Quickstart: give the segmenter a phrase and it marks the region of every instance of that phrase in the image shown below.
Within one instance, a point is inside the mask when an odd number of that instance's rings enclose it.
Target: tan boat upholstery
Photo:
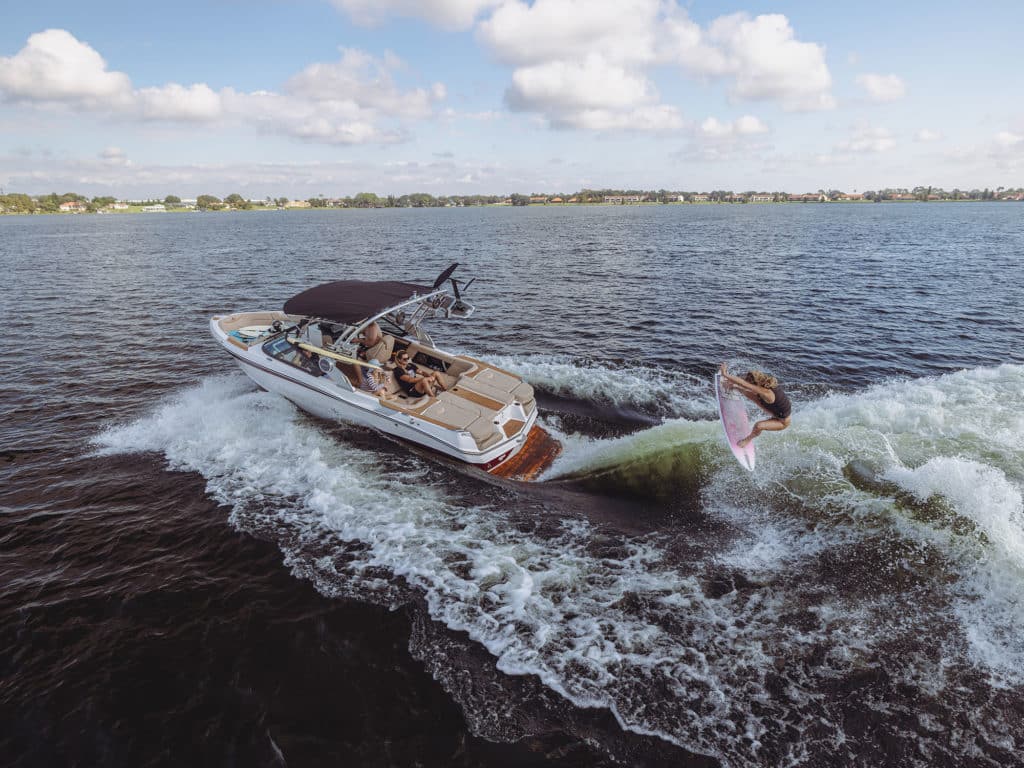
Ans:
[[[467,375],[460,380],[460,385],[479,390],[489,396],[496,396],[490,393],[501,392],[505,393],[506,402],[517,401],[521,403],[529,414],[535,409],[535,394],[532,386],[518,378],[498,369],[483,364],[480,370]]]
[[[262,312],[256,312],[238,313],[221,317],[218,321],[218,325],[223,331],[228,332],[250,326],[270,326],[276,319],[286,323],[296,322],[296,318],[290,317],[279,311],[266,311]]]
[[[391,357],[395,342],[395,338],[389,334],[383,334],[381,341],[366,350],[365,359],[369,361],[375,359],[382,363],[387,362]]]

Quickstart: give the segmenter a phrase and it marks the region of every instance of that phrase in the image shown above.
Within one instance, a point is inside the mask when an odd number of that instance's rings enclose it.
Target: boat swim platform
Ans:
[[[520,451],[507,460],[489,470],[489,474],[507,479],[528,482],[533,481],[549,468],[562,451],[562,445],[540,426],[534,425]]]

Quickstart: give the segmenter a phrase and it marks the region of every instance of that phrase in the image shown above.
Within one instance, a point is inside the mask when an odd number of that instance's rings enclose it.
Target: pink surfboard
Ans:
[[[753,440],[744,447],[738,447],[737,442],[748,435],[751,429],[746,407],[747,399],[739,392],[727,391],[720,374],[715,373],[715,386],[721,420],[724,428],[727,442],[733,454],[742,466],[752,472],[755,467],[755,450]]]

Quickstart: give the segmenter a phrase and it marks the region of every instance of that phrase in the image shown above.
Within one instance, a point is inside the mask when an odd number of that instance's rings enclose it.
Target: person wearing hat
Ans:
[[[370,366],[361,366],[361,373],[362,385],[365,390],[374,394],[381,399],[390,400],[394,396],[388,391],[386,383],[387,372],[383,368],[378,360],[374,358],[368,361]]]

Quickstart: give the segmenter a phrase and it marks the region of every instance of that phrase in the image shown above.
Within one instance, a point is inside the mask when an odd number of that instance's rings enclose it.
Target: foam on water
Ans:
[[[582,363],[566,356],[551,355],[504,356],[498,355],[485,355],[487,360],[498,367],[515,372],[539,389],[563,396],[643,410],[662,416],[705,416],[711,419],[717,411],[705,395],[708,384],[694,377],[682,374],[670,375],[665,370],[641,365],[610,366],[599,362]]]
[[[938,549],[956,576],[955,609],[974,660],[1009,685],[1024,683],[1024,611],[1018,597],[1024,582],[1024,417],[1016,402],[1024,388],[1024,367],[1005,365],[994,368],[965,371],[936,378],[883,384],[855,394],[830,396],[798,408],[794,426],[784,434],[759,439],[759,469],[752,482],[766,494],[786,498],[817,515],[825,511],[832,526],[825,536],[835,544],[853,539],[881,526],[915,543]],[[863,461],[877,468],[877,475],[923,503],[936,500],[952,510],[954,521],[917,518],[887,496],[855,488],[841,473],[851,461]],[[805,537],[798,534],[791,539],[796,549]],[[955,521],[969,521],[968,534]],[[718,477],[718,487],[725,488],[728,477]]]
[[[532,674],[578,706],[609,708],[622,725],[743,766],[777,757],[782,728],[796,728],[807,737],[787,742],[785,762],[797,763],[843,750],[843,714],[823,704],[817,683],[855,670],[893,633],[914,631],[914,621],[932,621],[932,607],[891,622],[892,602],[830,590],[801,576],[823,553],[885,531],[939,550],[953,576],[959,636],[948,639],[943,655],[957,657],[964,642],[971,648],[971,661],[991,671],[1005,685],[1019,685],[1023,617],[1007,596],[1021,585],[1022,422],[1006,404],[1010,391],[1024,391],[1024,368],[1004,366],[929,380],[895,383],[797,405],[792,429],[759,439],[759,469],[752,476],[729,459],[716,423],[677,419],[632,436],[604,441],[573,437],[558,468],[566,472],[642,460],[650,453],[696,442],[724,458],[712,464],[704,496],[707,513],[729,524],[730,539],[706,541],[686,558],[673,557],[671,536],[620,537],[605,547],[603,534],[588,521],[570,517],[543,533],[516,524],[516,510],[461,503],[445,492],[443,471],[415,458],[391,461],[332,436],[276,395],[254,392],[241,376],[207,380],[131,424],[110,429],[95,439],[101,452],[161,451],[172,467],[202,473],[214,498],[233,507],[232,521],[242,529],[274,536],[295,574],[311,579],[323,593],[395,601],[409,588],[422,595],[433,619],[466,634],[489,651],[505,674]],[[889,481],[918,496],[941,495],[986,534],[967,541],[940,526],[907,518],[890,500],[851,486],[842,469],[852,459],[871,459]],[[552,387],[578,394],[579,367],[529,358],[507,363]],[[627,395],[632,403],[662,402],[661,384],[644,379]],[[922,659],[905,677],[920,676],[941,690],[942,666]],[[618,399],[616,370],[597,368],[607,387],[588,396]],[[708,589],[723,572],[750,579],[748,586]],[[781,685],[777,660],[815,655],[814,665],[788,665]],[[714,413],[710,395],[694,384],[695,409]],[[688,408],[685,395],[673,407]]]
[[[711,599],[704,595],[699,577],[670,568],[654,541],[636,540],[615,547],[612,557],[590,552],[595,532],[585,520],[566,520],[554,534],[545,537],[520,533],[501,509],[456,506],[425,479],[433,469],[413,460],[399,471],[382,469],[374,454],[334,441],[275,395],[247,391],[241,379],[208,380],[135,423],[105,431],[96,441],[102,452],[163,451],[172,467],[202,472],[213,497],[234,507],[234,522],[247,530],[273,530],[294,572],[312,579],[326,594],[379,589],[381,569],[424,594],[432,616],[451,628],[464,631],[495,655],[499,669],[510,674],[533,674],[577,705],[608,707],[626,727],[655,734],[699,750],[718,753],[721,729],[754,737],[736,749],[757,750],[756,738],[771,726],[747,710],[744,691],[759,687],[769,660],[763,651],[783,597]],[[658,704],[647,699],[652,679],[676,696]]]

